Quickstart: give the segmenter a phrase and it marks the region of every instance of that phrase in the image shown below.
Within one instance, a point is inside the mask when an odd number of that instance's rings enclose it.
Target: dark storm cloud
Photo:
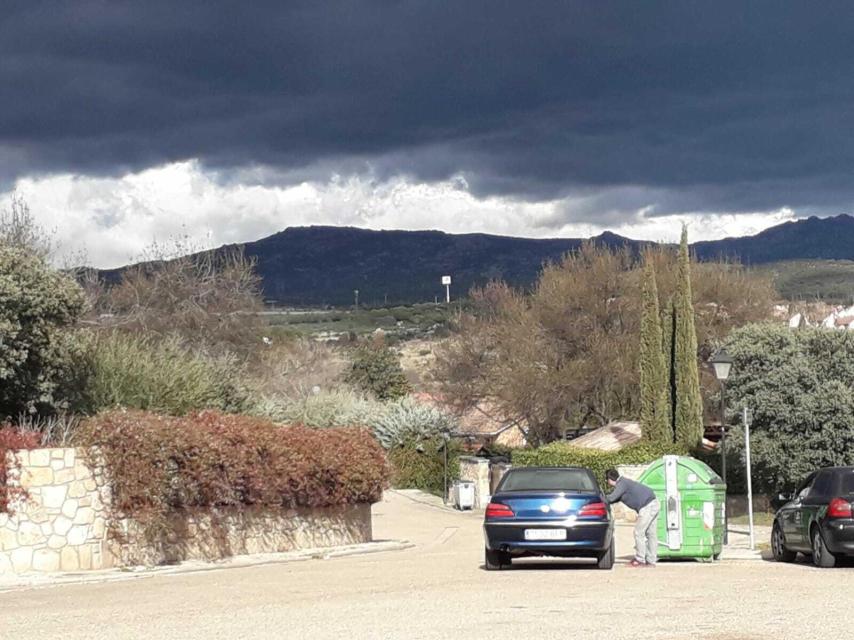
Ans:
[[[606,202],[575,210],[582,218],[652,205],[651,215],[682,211],[752,211],[788,205],[821,212],[854,202],[854,127],[854,9],[847,3],[466,2],[281,2],[35,1],[5,3],[0,32],[0,179],[49,171],[110,174],[196,157],[225,177],[252,164],[273,167],[272,175],[320,177],[332,170],[372,173],[380,178],[404,172],[422,180],[443,179],[461,170],[475,192],[541,199],[602,189]]]

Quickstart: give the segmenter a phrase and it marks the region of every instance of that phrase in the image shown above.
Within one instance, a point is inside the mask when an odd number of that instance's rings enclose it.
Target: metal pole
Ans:
[[[722,379],[721,384],[721,445],[722,467],[722,480],[726,486],[727,481],[727,469],[726,446],[726,383]],[[728,515],[726,505],[727,490],[725,490],[724,497],[724,533],[723,540],[724,544],[728,544]]]
[[[748,508],[749,522],[749,531],[750,549],[753,550],[755,545],[754,530],[752,491],[751,464],[750,437],[750,427],[748,419],[748,410],[746,405],[743,410],[743,419],[745,430],[746,465],[747,475]]]
[[[443,434],[444,442],[444,503],[447,504],[448,498],[448,451],[449,437]]]
[[[450,285],[446,285],[446,303],[450,304]]]

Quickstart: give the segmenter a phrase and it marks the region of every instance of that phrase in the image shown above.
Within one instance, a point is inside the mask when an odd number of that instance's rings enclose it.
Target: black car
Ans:
[[[812,556],[813,563],[819,567],[833,567],[839,558],[854,554],[854,514],[851,509],[854,498],[854,467],[834,467],[819,470],[808,475],[793,495],[781,495],[772,503],[778,510],[775,517],[772,530],[772,549],[775,560],[783,562],[793,562],[798,552]]]
[[[509,470],[501,480],[486,510],[484,525],[485,545],[485,565],[488,571],[510,567],[513,557],[533,556],[548,556],[594,558],[601,569],[611,569],[614,562],[613,524],[610,509],[593,474],[589,469],[576,467],[553,468],[517,468]]]

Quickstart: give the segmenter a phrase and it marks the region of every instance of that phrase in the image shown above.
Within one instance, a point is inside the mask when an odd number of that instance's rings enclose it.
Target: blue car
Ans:
[[[589,469],[577,467],[560,467],[538,468],[512,468],[502,478],[486,510],[484,524],[485,546],[485,566],[487,570],[497,570],[510,567],[513,558],[528,556],[546,556],[595,559],[599,569],[611,569],[614,562],[614,527],[610,509],[593,474]]]

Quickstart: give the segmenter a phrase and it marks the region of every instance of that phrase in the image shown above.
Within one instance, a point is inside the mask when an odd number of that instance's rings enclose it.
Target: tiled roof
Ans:
[[[639,422],[614,422],[593,431],[571,441],[571,445],[581,447],[606,451],[616,451],[640,441],[642,433]]]

